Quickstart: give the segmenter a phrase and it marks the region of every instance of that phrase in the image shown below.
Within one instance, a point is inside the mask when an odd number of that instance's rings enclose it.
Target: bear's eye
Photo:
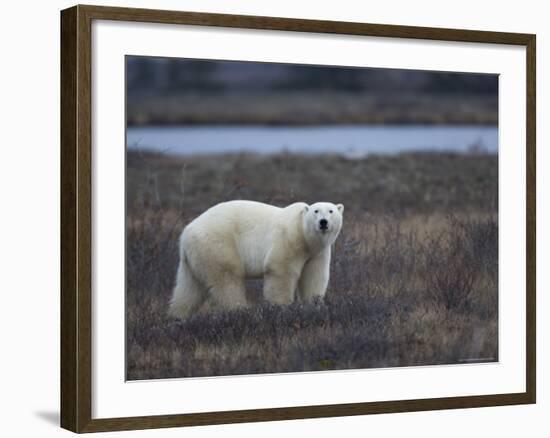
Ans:
[[[333,212],[333,210],[330,210],[329,213],[332,214]]]
[[[319,210],[318,210],[313,211],[317,214],[318,212],[319,214]]]

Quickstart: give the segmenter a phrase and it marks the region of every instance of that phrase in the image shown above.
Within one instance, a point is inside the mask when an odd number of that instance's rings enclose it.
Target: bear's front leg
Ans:
[[[264,283],[263,290],[265,299],[274,304],[290,304],[294,301],[299,273],[287,268],[278,268],[268,267],[264,275]]]
[[[331,251],[329,247],[313,258],[307,261],[303,268],[298,284],[298,296],[301,301],[306,302],[312,302],[316,299],[324,297],[328,284],[329,279]]]

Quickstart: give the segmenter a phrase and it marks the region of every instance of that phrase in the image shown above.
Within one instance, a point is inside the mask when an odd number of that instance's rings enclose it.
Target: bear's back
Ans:
[[[256,201],[236,200],[217,204],[204,212],[185,227],[184,234],[203,234],[238,237],[244,234],[249,236],[252,234],[260,235],[270,229],[273,222],[283,209]]]
[[[244,227],[246,229],[252,225],[256,225],[260,223],[271,222],[282,210],[281,208],[260,202],[243,200],[235,200],[221,203],[212,207],[202,214],[199,218],[204,218],[205,221],[211,221],[221,224],[222,222],[234,225],[240,228]]]
[[[183,231],[181,238],[181,245],[188,251],[199,252],[207,259],[225,258],[232,263],[238,260],[243,271],[247,277],[261,276],[263,269],[263,262],[269,250],[276,222],[284,209],[253,201],[242,201],[238,200],[217,204],[206,211],[190,223]]]

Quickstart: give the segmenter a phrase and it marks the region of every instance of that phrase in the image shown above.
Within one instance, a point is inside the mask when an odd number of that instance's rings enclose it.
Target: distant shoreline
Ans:
[[[455,94],[438,95],[428,94],[384,94],[328,92],[319,93],[305,92],[260,94],[218,94],[206,93],[132,96],[127,102],[127,126],[176,125],[238,125],[251,124],[271,126],[287,125],[292,126],[338,125],[345,124],[400,125],[423,124],[437,125],[448,124],[487,125],[494,126],[498,124],[498,98],[487,95]]]
[[[355,122],[333,122],[329,123],[313,122],[290,122],[269,121],[263,122],[245,123],[238,121],[199,121],[194,120],[182,122],[156,121],[151,123],[137,123],[129,120],[126,127],[131,128],[160,128],[195,127],[204,127],[208,126],[217,127],[240,127],[244,126],[263,127],[302,127],[343,126],[362,126],[367,125],[375,127],[376,126],[443,126],[466,127],[470,126],[483,127],[498,127],[498,122],[472,121],[451,122],[443,120],[419,122],[413,120],[377,122],[376,123],[359,121]]]

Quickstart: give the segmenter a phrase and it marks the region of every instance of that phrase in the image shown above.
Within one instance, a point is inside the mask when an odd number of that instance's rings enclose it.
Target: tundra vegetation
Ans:
[[[220,155],[179,157],[141,152],[127,152],[126,281],[127,378],[131,380],[165,378],[465,363],[498,360],[498,157],[490,154],[419,153],[349,159],[340,156],[280,154],[274,155]],[[344,228],[334,247],[329,288],[323,303],[274,306],[261,300],[261,281],[248,281],[247,289],[251,307],[229,312],[207,306],[195,316],[183,321],[167,317],[167,309],[178,263],[177,240],[184,226],[210,206],[229,199],[251,199],[282,206],[298,201],[345,203]]]

